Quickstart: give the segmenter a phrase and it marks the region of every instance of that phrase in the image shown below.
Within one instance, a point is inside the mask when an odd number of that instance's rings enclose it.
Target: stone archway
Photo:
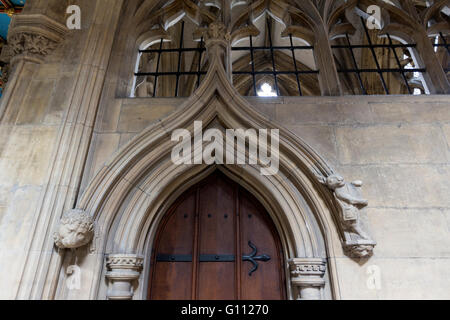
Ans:
[[[148,254],[161,218],[176,198],[189,187],[217,169],[252,193],[268,211],[279,233],[283,247],[285,261],[290,262],[286,266],[289,299],[304,299],[339,298],[338,275],[334,262],[335,250],[342,250],[339,244],[363,255],[368,254],[375,245],[373,241],[358,238],[354,231],[342,221],[345,196],[356,188],[338,179],[341,187],[332,184],[337,175],[316,152],[299,138],[263,116],[238,95],[229,80],[223,59],[226,42],[217,32],[211,32],[208,47],[210,62],[210,69],[201,86],[180,110],[152,125],[122,148],[101,170],[85,191],[77,207],[91,216],[97,226],[97,235],[94,239],[93,253],[83,261],[90,269],[90,299],[143,299],[149,281],[140,270],[149,268]],[[171,139],[171,132],[182,127],[193,134],[195,121],[202,121],[205,127],[220,130],[246,128],[260,129],[279,128],[279,174],[262,176],[258,164],[231,165],[176,165],[171,159],[171,151],[176,144]],[[248,150],[234,149],[238,155],[245,157]],[[339,196],[322,185],[327,184],[332,190],[345,188],[339,192]]]
[[[152,260],[148,270],[148,300],[172,300],[177,299],[186,300],[281,300],[286,299],[286,290],[284,254],[277,229],[266,210],[252,194],[247,191],[220,170],[216,170],[204,179],[190,188],[181,195],[164,214],[151,246],[151,254],[145,258]]]

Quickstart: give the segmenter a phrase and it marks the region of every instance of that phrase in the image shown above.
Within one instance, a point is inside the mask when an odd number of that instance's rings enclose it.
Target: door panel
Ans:
[[[177,206],[173,207],[162,222],[160,229],[157,235],[157,240],[155,244],[158,248],[158,253],[169,255],[187,255],[192,257],[194,244],[195,215],[196,199],[196,192],[190,192]],[[192,289],[192,274],[193,262],[166,262],[162,261],[155,263],[157,256],[154,256],[151,268],[156,270],[152,273],[151,290],[151,299],[160,300],[180,300],[191,299]],[[179,283],[183,283],[183,286],[178,286]],[[171,288],[177,288],[175,291]]]
[[[149,299],[198,299],[205,300],[224,299],[228,300],[241,299],[285,299],[283,264],[280,241],[270,217],[262,205],[250,194],[220,172],[216,172],[200,183],[188,190],[170,209],[161,223],[153,247],[149,293]],[[251,269],[257,269],[250,273]]]
[[[235,217],[234,213],[235,209],[234,196],[235,198],[235,186],[222,179],[213,179],[208,183],[199,187],[199,217],[200,221],[199,244],[199,254],[228,255],[235,255],[235,250],[234,221]],[[236,299],[235,276],[235,262],[229,262],[220,263],[216,262],[203,262],[199,261],[198,290],[198,299]],[[232,279],[232,281],[223,281],[227,279]]]
[[[266,254],[272,258],[266,262],[258,262],[258,269],[250,275],[249,274],[253,265],[249,262],[242,262],[241,277],[241,299],[248,300],[257,297],[263,300],[276,300],[283,299],[283,284],[280,269],[281,253],[281,249],[275,240],[277,236],[268,215],[262,206],[257,202],[255,198],[246,192],[242,192],[239,194],[241,237],[241,248],[242,254],[247,255],[253,251],[249,244],[250,241],[257,249],[256,256]],[[271,279],[271,281],[266,281],[266,279]]]

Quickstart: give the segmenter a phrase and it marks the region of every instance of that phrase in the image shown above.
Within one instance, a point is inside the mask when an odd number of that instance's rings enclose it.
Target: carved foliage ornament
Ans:
[[[349,183],[345,181],[343,177],[337,174],[334,174],[326,178],[324,177],[318,177],[319,181],[330,189],[333,193],[336,202],[338,206],[339,216],[339,224],[344,233],[344,239],[343,247],[346,254],[351,257],[358,258],[363,258],[371,256],[376,243],[371,237],[367,231],[361,217],[364,212],[364,208],[368,206],[368,201],[362,197],[361,191],[362,181],[356,181]]]
[[[228,43],[231,41],[231,33],[227,29],[223,22],[216,21],[209,24],[207,28],[203,27],[197,29],[194,33],[194,38],[198,38],[202,37],[205,39],[206,45],[213,43],[219,42]]]
[[[44,57],[51,53],[57,47],[58,43],[50,39],[38,34],[26,33],[17,33],[10,37],[8,43],[10,47],[11,53],[14,55],[25,54],[23,53],[39,55]]]
[[[66,26],[42,14],[22,14],[13,16],[8,35],[8,54],[12,64],[19,60],[24,59],[37,63],[41,63],[45,57],[52,53],[64,39],[68,31]]]
[[[54,235],[55,244],[58,248],[63,249],[73,249],[81,247],[88,244],[92,239],[94,235],[94,223],[92,217],[88,214],[82,210],[74,209],[65,214],[61,220],[57,231]]]

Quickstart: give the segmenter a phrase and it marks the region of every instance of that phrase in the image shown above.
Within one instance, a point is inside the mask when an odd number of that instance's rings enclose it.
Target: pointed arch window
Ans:
[[[383,8],[384,13],[393,15],[387,21],[388,28],[422,28],[419,33],[432,41],[432,46],[418,48],[416,42],[423,45],[423,38],[410,36],[411,31],[369,30],[367,7],[372,2],[363,0],[354,6],[343,0],[330,1],[329,6],[319,2],[311,2],[304,6],[297,3],[283,0],[265,1],[244,0],[240,1],[210,0],[173,0],[164,5],[150,17],[147,26],[160,31],[160,37],[147,40],[145,45],[141,45],[135,70],[131,97],[188,97],[193,93],[207,73],[208,67],[205,43],[196,31],[207,27],[211,22],[219,20],[226,24],[231,36],[231,48],[230,53],[232,83],[242,96],[281,96],[358,95],[413,94],[446,93],[449,89],[445,82],[445,72],[448,78],[450,63],[449,34],[439,29],[448,19],[448,7],[429,15],[419,26],[412,11],[423,12],[432,9],[427,1],[417,1],[406,11],[407,5],[392,1],[385,2],[387,8],[395,6],[395,10]],[[430,58],[433,49],[439,61]],[[265,90],[268,85],[273,89],[274,95]]]
[[[138,63],[134,76],[133,97],[177,97],[190,96],[195,89],[200,85],[202,78],[206,75],[207,65],[205,59],[205,50],[203,38],[196,40],[192,38],[192,32],[195,28],[195,24],[185,16],[179,21],[168,28],[165,36],[151,42],[144,48],[140,49],[138,55]]]
[[[387,33],[381,37],[379,36],[380,30],[376,29],[371,30],[367,26],[367,19],[361,17],[354,19],[360,23],[356,24],[356,31],[353,35],[346,33],[332,40],[331,45],[339,74],[344,90],[344,94],[361,94],[365,95],[394,94],[419,94],[426,93],[426,86],[422,74],[427,70],[417,66],[413,53],[416,44],[406,42],[394,37]]]
[[[275,95],[264,95],[268,96],[289,96],[320,95],[320,89],[317,76],[319,72],[316,68],[313,51],[314,47],[301,38],[295,37],[291,34],[282,37],[282,32],[286,27],[282,22],[265,13],[253,22],[260,33],[256,36],[251,35],[240,39],[232,44],[233,80],[233,84],[243,96],[261,96],[260,92],[264,92],[262,86],[269,85],[273,88]]]
[[[431,41],[433,42],[434,50],[438,59],[441,63],[443,68],[446,73],[448,78],[450,79],[450,47],[449,49],[450,43],[450,34],[443,35],[445,34],[441,30],[438,34],[433,37],[431,37]]]

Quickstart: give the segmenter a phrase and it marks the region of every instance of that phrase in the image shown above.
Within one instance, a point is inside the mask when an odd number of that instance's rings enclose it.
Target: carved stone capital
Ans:
[[[110,254],[106,260],[106,264],[108,271],[106,274],[106,278],[110,280],[110,284],[107,296],[109,300],[131,300],[134,294],[133,289],[133,282],[137,280],[140,276],[144,260],[143,256],[132,254]]]
[[[325,283],[324,277],[326,269],[326,261],[321,258],[296,258],[289,260],[289,266],[292,286],[297,289],[298,299],[305,300],[312,300],[321,299],[321,289],[324,287]]]
[[[10,55],[11,65],[22,59],[27,61],[31,61],[37,63],[41,63],[45,57],[52,53],[64,39],[68,29],[62,24],[53,20],[42,14],[32,14],[28,15],[16,15],[13,18],[8,36],[8,54]]]
[[[226,27],[225,24],[219,21],[215,21],[215,22],[210,23],[207,29],[203,30],[203,35],[205,39],[206,42],[211,41],[229,41],[231,40],[231,36]]]
[[[94,222],[91,216],[83,210],[77,209],[73,209],[66,213],[61,220],[57,232],[55,232],[54,237],[55,245],[61,249],[73,249],[81,247],[88,244],[92,239],[94,235]]]
[[[202,36],[205,41],[205,46],[207,50],[208,59],[211,61],[218,59],[223,62],[224,67],[230,77],[231,77],[231,62],[230,58],[231,54],[230,52],[231,48],[231,35],[226,26],[220,21],[216,21],[209,24],[208,28],[204,28],[197,30],[196,37]]]

